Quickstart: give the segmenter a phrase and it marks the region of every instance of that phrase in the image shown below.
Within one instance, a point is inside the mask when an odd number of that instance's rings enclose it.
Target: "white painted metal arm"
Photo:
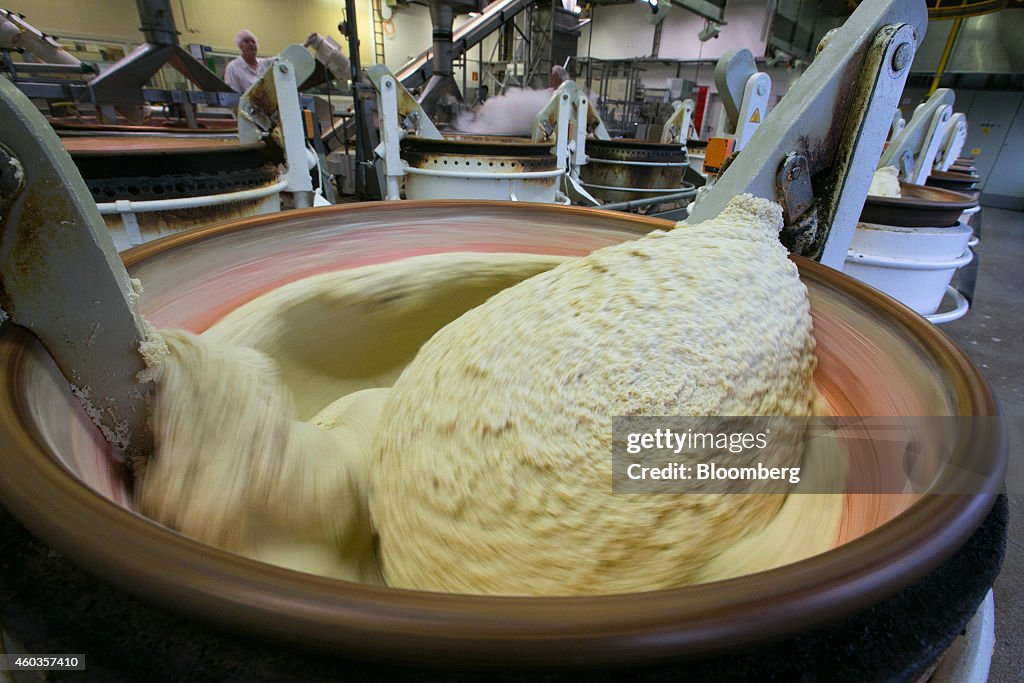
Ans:
[[[787,228],[781,237],[790,249],[838,269],[842,264],[915,53],[928,22],[924,0],[869,0],[861,3],[844,25],[823,40],[816,58],[758,129],[743,151],[695,206],[688,220],[695,223],[719,214],[733,196],[744,193],[780,201],[786,215]]]
[[[382,165],[386,183],[385,200],[400,200],[400,178],[406,174],[406,167],[401,158],[400,142],[407,134],[429,139],[443,139],[441,134],[417,101],[385,65],[377,64],[367,68],[367,76],[377,92],[378,113],[380,118],[380,133],[381,141],[374,152]]]
[[[901,132],[890,143],[880,157],[878,167],[895,166],[899,169],[903,180],[914,185],[923,185],[932,169],[948,123],[951,117],[955,96],[952,90],[945,88],[940,88],[923,104],[917,107],[910,121]]]
[[[288,191],[294,193],[296,207],[307,207],[312,205],[312,180],[310,174],[310,160],[307,151],[305,129],[297,86],[313,72],[314,59],[304,47],[294,44],[285,48],[259,79],[239,98],[239,141],[244,144],[260,141],[264,134],[269,134],[284,151],[287,167],[285,178]]]
[[[442,135],[413,96],[390,70],[382,64],[376,64],[366,69],[367,75],[379,95],[383,92],[382,84],[388,76],[395,82],[395,110],[397,119],[402,129],[421,138],[436,139],[442,139]]]
[[[400,122],[398,110],[398,93],[401,85],[394,76],[388,74],[381,77],[378,82],[378,110],[380,118],[380,130],[381,142],[374,152],[382,163],[386,181],[385,200],[395,201],[400,199],[400,178],[405,175],[405,168],[400,155],[400,143],[404,135]]]
[[[718,135],[723,137],[735,133],[739,120],[739,113],[747,83],[751,77],[757,74],[756,64],[750,50],[744,48],[730,51],[721,57],[716,64],[715,73],[715,85],[722,104],[724,119],[724,127],[718,131]]]
[[[739,151],[744,147],[767,115],[767,106],[771,88],[771,79],[767,74],[758,72],[753,55],[750,50],[744,48],[727,52],[716,64],[715,77],[716,87],[723,106],[721,124],[716,137],[728,137],[734,139],[734,151]]]
[[[533,142],[554,141],[556,148],[556,159],[557,167],[561,169],[569,169],[569,156],[570,142],[569,135],[570,123],[577,108],[579,99],[577,86],[574,81],[569,80],[563,82],[553,93],[547,104],[538,113],[535,118],[531,138]]]
[[[888,139],[893,141],[902,131],[906,125],[906,120],[903,118],[901,110],[897,109],[894,115],[889,134]]]
[[[48,64],[58,64],[78,66],[82,63],[75,57],[64,50],[54,38],[41,32],[16,13],[5,9],[0,9],[0,48],[24,50],[30,53],[41,62]]]
[[[739,151],[744,148],[767,114],[768,100],[771,88],[771,80],[767,73],[756,73],[747,79],[741,104],[738,111],[738,117],[735,129],[735,136],[734,151]]]
[[[661,143],[685,143],[689,139],[692,126],[692,118],[695,107],[695,103],[690,99],[673,101],[673,112],[663,126],[660,139]]]
[[[959,156],[966,141],[968,132],[966,115],[962,113],[955,113],[951,117],[945,128],[942,142],[934,164],[934,170],[948,171]]]
[[[139,382],[138,373],[146,368],[139,347],[148,334],[135,306],[138,296],[86,185],[66,150],[35,106],[7,78],[0,78],[0,304],[13,321],[40,339],[80,398],[89,403],[90,416],[113,446],[135,455],[149,455],[153,443],[147,415],[150,385]]]

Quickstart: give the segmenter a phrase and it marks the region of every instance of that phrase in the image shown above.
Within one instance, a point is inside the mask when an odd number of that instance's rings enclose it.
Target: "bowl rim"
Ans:
[[[965,447],[988,454],[993,465],[981,493],[973,495],[927,495],[897,517],[869,533],[828,552],[777,569],[718,582],[643,593],[581,597],[503,597],[442,594],[367,585],[325,578],[277,567],[208,546],[117,505],[85,484],[48,452],[40,432],[26,419],[26,398],[17,393],[16,380],[27,366],[48,358],[41,345],[25,331],[6,323],[0,330],[0,373],[7,377],[0,395],[0,431],[7,439],[7,454],[0,458],[0,501],[32,532],[94,574],[147,601],[230,630],[318,651],[412,663],[501,667],[584,666],[661,661],[706,655],[802,632],[875,604],[915,581],[955,552],[984,520],[1001,489],[1008,455],[1005,432],[972,433]],[[969,414],[999,416],[999,408],[985,380],[963,351],[926,320],[893,299],[844,274],[800,257],[794,257],[802,276],[857,296],[902,326],[928,348],[958,388]],[[616,214],[624,229],[640,233],[672,227],[671,222],[587,208],[469,200],[417,202],[373,202],[264,215],[199,228],[136,247],[122,255],[130,267],[173,248],[231,232],[290,220],[302,214],[337,217],[355,211],[398,212],[442,206],[516,212],[517,218],[534,211]]]

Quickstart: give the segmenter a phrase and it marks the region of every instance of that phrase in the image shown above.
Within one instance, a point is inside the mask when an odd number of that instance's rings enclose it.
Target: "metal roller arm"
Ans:
[[[285,178],[288,191],[294,193],[296,208],[305,208],[312,205],[313,189],[309,169],[305,130],[297,84],[302,83],[314,71],[314,58],[304,47],[294,44],[286,47],[276,58],[274,62],[239,99],[238,133],[240,142],[246,144],[261,141],[263,134],[269,134],[276,144],[284,151],[287,167]]]
[[[680,143],[685,144],[689,138],[689,133],[692,127],[692,117],[695,105],[692,99],[687,99],[673,102],[673,112],[663,126],[660,143]]]
[[[776,108],[769,114],[734,163],[730,164],[712,188],[697,202],[688,222],[698,222],[718,215],[734,195],[746,193],[782,202],[788,226],[781,237],[790,249],[837,269],[841,267],[918,44],[922,40],[928,19],[924,0],[875,0],[862,3],[842,27],[827,35],[819,47],[819,55]]]
[[[899,169],[903,179],[912,184],[923,185],[933,166],[952,114],[952,107],[955,101],[954,92],[947,88],[937,89],[926,102],[916,108],[911,120],[893,140],[881,156],[878,167],[895,166]]]
[[[136,375],[146,367],[138,349],[146,335],[135,305],[137,295],[84,181],[54,132],[29,100],[6,79],[0,77],[0,304],[14,322],[37,335],[90,410],[90,414],[112,445],[131,454],[149,454],[152,442],[148,421],[148,384],[139,383]]]

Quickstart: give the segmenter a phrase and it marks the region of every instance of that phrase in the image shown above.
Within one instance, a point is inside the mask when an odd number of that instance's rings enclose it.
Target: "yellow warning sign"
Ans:
[[[759,110],[755,109],[749,121],[749,122],[754,123],[759,123],[760,121],[760,117]]]

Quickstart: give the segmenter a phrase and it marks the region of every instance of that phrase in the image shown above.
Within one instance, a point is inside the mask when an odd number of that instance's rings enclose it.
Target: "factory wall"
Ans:
[[[581,57],[590,56],[600,59],[652,59],[679,60],[674,62],[645,61],[640,63],[642,84],[647,88],[664,89],[668,78],[681,78],[712,89],[712,95],[701,136],[706,137],[717,126],[720,107],[715,91],[714,70],[717,59],[731,50],[747,47],[757,59],[764,57],[768,27],[766,3],[750,0],[730,0],[726,10],[726,21],[718,37],[701,42],[697,35],[705,26],[705,20],[690,12],[674,7],[662,22],[661,37],[657,55],[653,55],[655,28],[647,19],[648,14],[643,7],[635,5],[597,6],[593,23],[583,28],[579,43]],[[803,70],[781,66],[769,67],[762,64],[758,67],[772,78],[772,89],[768,106],[773,106],[789,89]]]
[[[409,61],[431,47],[432,43],[432,30],[428,8],[423,5],[412,4],[402,7],[396,8],[389,19],[395,29],[391,34],[385,33],[384,45],[385,63],[392,71],[396,71]],[[478,82],[473,79],[474,71],[478,77],[483,71],[480,64],[481,46],[474,46],[469,52],[467,60],[468,70],[466,76],[467,92],[463,94],[469,97],[475,92]],[[497,32],[482,41],[482,54],[484,63],[490,60],[497,41]],[[467,14],[455,16],[454,26],[456,30],[471,19]],[[456,65],[453,76],[461,89],[463,81],[462,69]]]
[[[341,42],[337,26],[343,15],[343,4],[335,0],[230,0],[177,0],[171,4],[182,45],[198,43],[223,53],[237,53],[234,38],[238,30],[245,28],[252,30],[260,39],[260,54],[270,56],[279,52],[290,43],[302,43],[308,34],[314,31],[333,37]],[[7,0],[4,5],[8,9],[22,13],[38,29],[65,39],[74,38],[116,42],[134,45],[142,41],[137,10],[134,0]],[[373,59],[372,27],[370,20],[370,0],[357,0],[357,20],[361,38],[361,56],[364,61]]]
[[[600,59],[620,59],[652,57],[687,60],[716,59],[732,49],[749,48],[757,58],[764,56],[767,25],[766,3],[753,0],[730,0],[725,15],[727,24],[722,25],[719,36],[702,43],[697,36],[706,23],[700,16],[679,8],[673,8],[662,21],[660,45],[657,55],[653,55],[655,28],[648,20],[649,13],[644,7],[634,4],[595,7],[594,22],[583,28],[579,43],[581,55],[589,54]]]
[[[140,42],[142,38],[136,6],[134,0],[81,0],[75,3],[64,0],[6,0],[3,8],[23,14],[29,22],[41,31],[60,37],[90,38],[98,40],[109,40],[117,42]]]
[[[391,70],[395,71],[430,47],[432,43],[432,29],[429,10],[425,5],[411,5],[396,9],[390,18],[395,30],[391,35],[385,34],[384,45],[385,63]]]

